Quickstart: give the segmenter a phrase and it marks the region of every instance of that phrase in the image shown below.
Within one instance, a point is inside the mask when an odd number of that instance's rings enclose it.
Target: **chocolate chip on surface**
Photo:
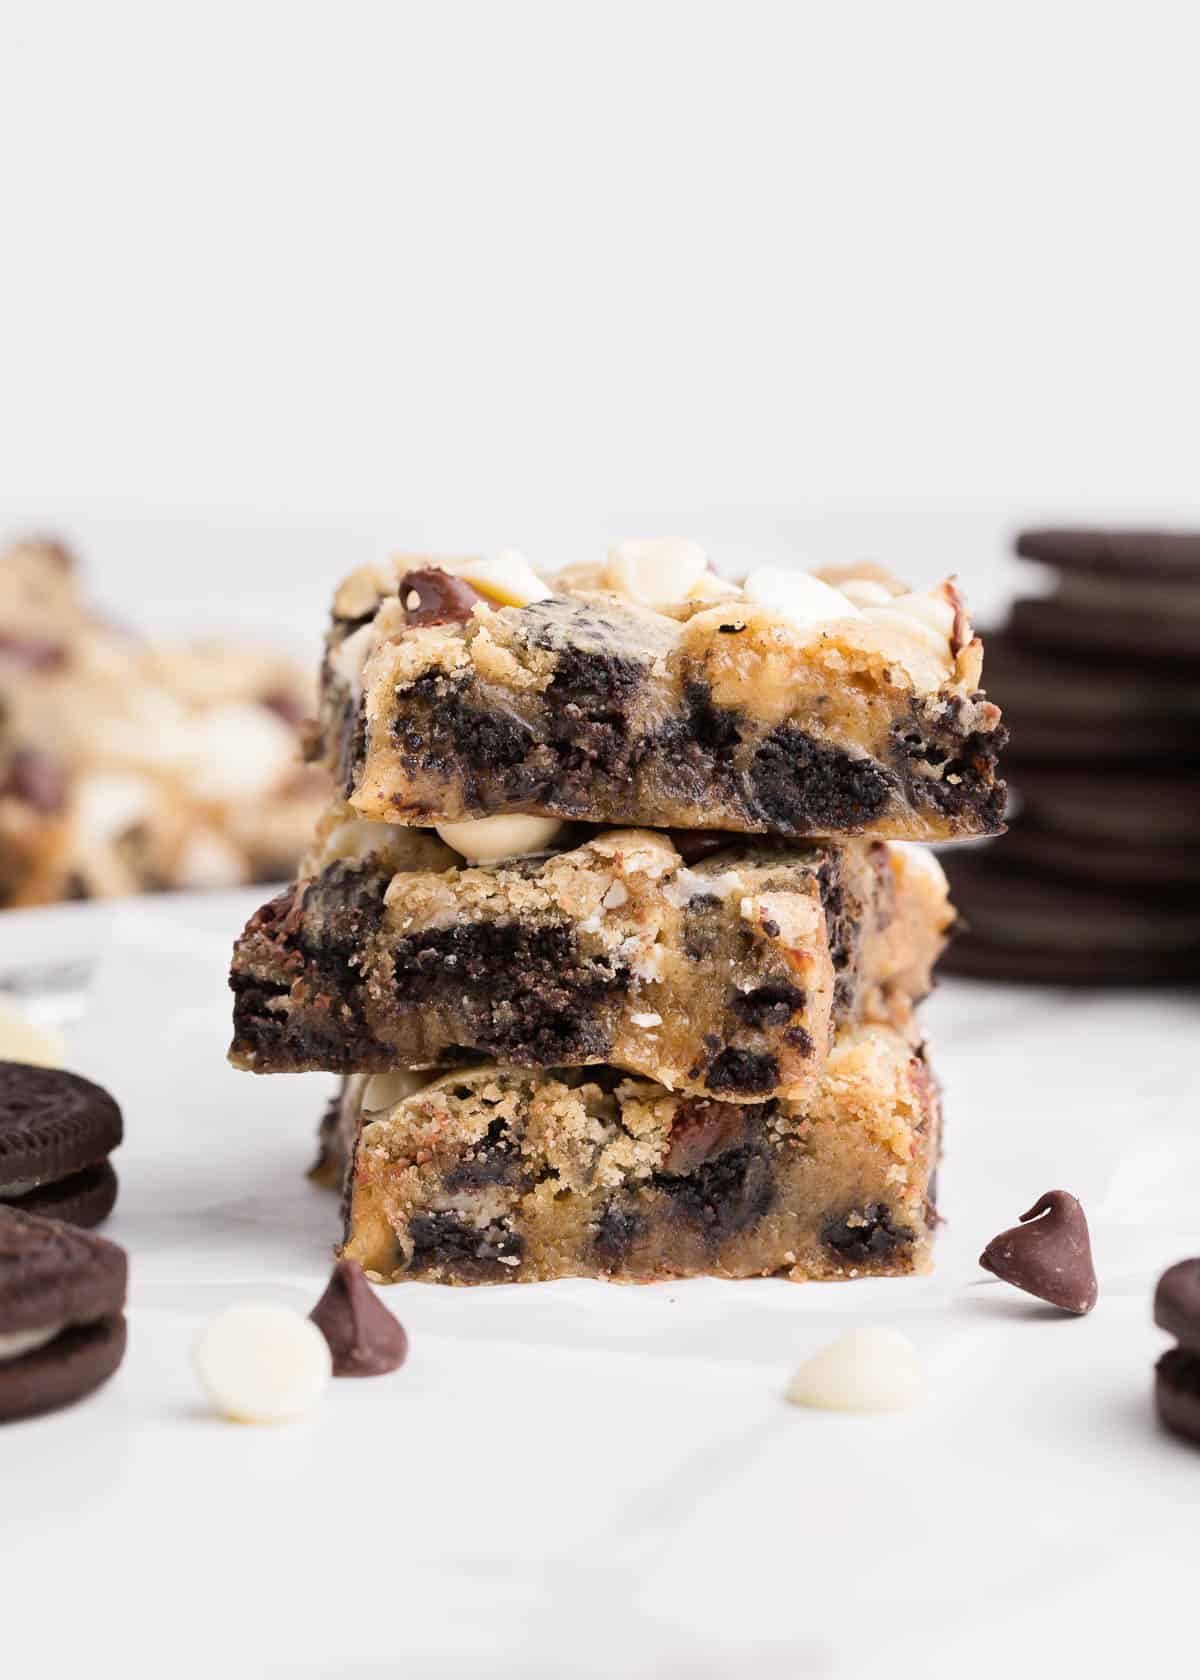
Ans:
[[[408,572],[400,581],[398,589],[399,600],[406,610],[408,626],[422,626],[466,622],[471,616],[475,605],[485,597],[469,583],[439,568],[429,567]]]
[[[1096,1305],[1098,1290],[1086,1217],[1079,1201],[1064,1190],[1047,1191],[1020,1219],[1020,1223],[994,1238],[981,1254],[979,1263],[998,1278],[1067,1312],[1084,1316]]]
[[[309,1317],[327,1341],[332,1356],[334,1376],[370,1376],[389,1373],[401,1367],[408,1354],[408,1337],[402,1325],[376,1297],[358,1262],[342,1259],[335,1266],[328,1285]]]

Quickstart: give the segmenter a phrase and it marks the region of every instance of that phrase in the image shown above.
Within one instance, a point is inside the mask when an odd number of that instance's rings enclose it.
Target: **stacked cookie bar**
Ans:
[[[1200,968],[1200,534],[1166,531],[1038,529],[1018,537],[1017,553],[1042,567],[1052,592],[1017,599],[1005,630],[989,637],[989,680],[1003,704],[1013,743],[1008,761],[1015,790],[1008,832],[999,843],[957,851],[946,864],[969,930],[952,948],[954,969],[987,978],[1086,985],[1195,981]]]
[[[542,577],[512,553],[489,561],[406,559],[356,573],[337,590],[311,754],[334,771],[341,797],[325,814],[296,882],[253,917],[234,950],[235,1064],[256,1072],[323,1069],[345,1079],[323,1125],[318,1177],[344,1187],[344,1251],[377,1278],[499,1283],[582,1275],[636,1280],[689,1275],[823,1277],[906,1274],[929,1264],[940,1123],[937,1090],[913,1016],[953,921],[943,871],[921,842],[995,833],[1003,810],[1000,715],[979,688],[982,651],[952,585],[915,595],[874,569],[818,575],[761,569],[737,585],[717,575],[693,543],[622,544],[603,562]]]

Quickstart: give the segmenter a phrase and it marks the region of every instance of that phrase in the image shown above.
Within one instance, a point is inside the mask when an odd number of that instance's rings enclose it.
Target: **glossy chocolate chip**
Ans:
[[[370,1376],[389,1373],[399,1368],[407,1358],[408,1342],[406,1331],[390,1311],[378,1300],[357,1261],[341,1260],[335,1266],[327,1288],[309,1316],[325,1338],[332,1355],[334,1376]]]
[[[744,1106],[706,1099],[689,1099],[679,1103],[673,1123],[668,1150],[661,1167],[664,1173],[677,1176],[690,1174],[703,1164],[746,1141],[747,1110]]]
[[[1020,1219],[1020,1223],[991,1240],[980,1257],[980,1265],[1005,1282],[1070,1313],[1082,1315],[1091,1311],[1099,1297],[1086,1217],[1079,1201],[1061,1189],[1045,1193]]]
[[[409,571],[400,581],[398,593],[410,626],[423,626],[465,622],[470,618],[475,605],[484,598],[471,584],[436,567]]]

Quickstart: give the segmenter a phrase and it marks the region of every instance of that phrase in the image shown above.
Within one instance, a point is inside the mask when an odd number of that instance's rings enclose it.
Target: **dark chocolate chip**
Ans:
[[[1159,1280],[1154,1298],[1154,1320],[1157,1325],[1175,1337],[1182,1346],[1194,1352],[1200,1352],[1200,1258],[1192,1258],[1178,1263],[1167,1270]]]
[[[321,1332],[331,1349],[334,1376],[371,1376],[395,1371],[404,1363],[408,1352],[408,1337],[402,1325],[377,1298],[358,1263],[344,1258],[335,1265],[327,1288],[309,1316]]]
[[[685,865],[691,866],[716,852],[735,844],[744,844],[745,837],[722,831],[707,830],[669,829],[666,835],[676,849]]]
[[[465,622],[471,618],[474,606],[485,598],[468,582],[437,567],[430,567],[410,571],[403,576],[398,587],[399,599],[405,608],[408,626],[422,626]]]
[[[746,1142],[747,1116],[755,1111],[747,1106],[700,1098],[684,1100],[678,1105],[672,1125],[668,1150],[662,1164],[661,1172],[676,1176],[689,1174],[705,1163]]]
[[[1020,1223],[991,1240],[980,1257],[980,1265],[1004,1281],[1072,1314],[1086,1315],[1095,1306],[1098,1292],[1086,1216],[1078,1200],[1062,1190],[1046,1192],[1020,1219]]]

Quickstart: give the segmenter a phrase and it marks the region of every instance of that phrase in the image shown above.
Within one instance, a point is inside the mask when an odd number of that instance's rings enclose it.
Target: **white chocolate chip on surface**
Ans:
[[[852,1331],[820,1350],[798,1368],[785,1389],[785,1398],[794,1405],[833,1411],[867,1413],[899,1411],[911,1408],[923,1394],[924,1378],[915,1348],[905,1336],[890,1328],[870,1328]]]
[[[472,559],[453,563],[444,568],[471,585],[490,600],[505,606],[523,606],[548,598],[553,591],[534,571],[526,559],[516,550],[504,550],[493,557]]]
[[[493,816],[438,825],[437,832],[443,842],[472,863],[487,864],[538,854],[548,849],[564,827],[559,820],[519,814],[499,814]]]
[[[631,1013],[630,1021],[639,1028],[648,1029],[662,1025],[663,1021],[661,1014],[651,1011]]]
[[[233,1306],[210,1320],[195,1344],[193,1359],[198,1380],[216,1410],[233,1421],[256,1423],[284,1422],[302,1416],[316,1404],[332,1375],[331,1355],[324,1336],[308,1318],[293,1310],[267,1305]]]
[[[749,599],[780,615],[794,625],[806,628],[860,615],[859,609],[839,590],[810,574],[801,571],[775,567],[762,567],[751,573],[745,581],[743,592]]]
[[[684,538],[669,537],[629,540],[616,545],[608,554],[604,575],[605,586],[638,603],[650,606],[684,600],[698,586],[708,569],[706,552],[696,543]]]
[[[18,1062],[47,1067],[62,1067],[67,1048],[62,1034],[55,1029],[38,1025],[10,1005],[0,1001],[0,1061]],[[10,1189],[9,1194],[18,1193]]]

